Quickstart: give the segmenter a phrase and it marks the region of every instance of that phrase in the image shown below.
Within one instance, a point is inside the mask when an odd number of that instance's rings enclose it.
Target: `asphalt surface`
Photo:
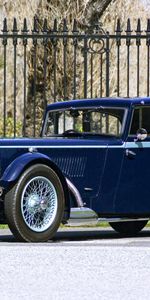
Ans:
[[[17,243],[14,238],[8,230],[0,230],[0,299],[25,299],[64,300],[110,299],[118,300],[123,299],[145,299],[149,299],[150,269],[150,229],[145,229],[135,237],[122,237],[109,228],[105,229],[94,228],[94,229],[81,228],[79,229],[61,229],[56,235],[54,239],[45,243],[31,244],[25,243]]]

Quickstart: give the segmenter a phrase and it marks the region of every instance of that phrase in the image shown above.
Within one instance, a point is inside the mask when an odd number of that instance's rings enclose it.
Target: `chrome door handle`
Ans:
[[[126,149],[125,153],[127,157],[131,158],[135,158],[136,154],[136,153],[128,149]]]

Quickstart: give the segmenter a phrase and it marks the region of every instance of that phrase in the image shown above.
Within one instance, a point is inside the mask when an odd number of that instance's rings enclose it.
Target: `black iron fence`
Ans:
[[[147,28],[142,31],[141,27],[141,23],[138,18],[136,28],[133,32],[131,28],[130,20],[128,18],[126,28],[123,32],[121,28],[120,20],[117,21],[115,32],[111,34],[104,29],[101,24],[95,24],[92,26],[82,29],[75,19],[72,28],[68,28],[66,20],[58,24],[56,19],[51,29],[46,19],[43,22],[34,17],[33,29],[29,31],[26,19],[24,20],[21,31],[18,27],[16,19],[14,19],[12,31],[8,29],[7,20],[4,18],[3,27],[0,36],[1,43],[0,50],[0,136],[37,136],[39,135],[43,113],[47,104],[57,101],[63,101],[71,99],[106,97],[130,97],[149,96],[150,90],[150,19],[147,20]]]

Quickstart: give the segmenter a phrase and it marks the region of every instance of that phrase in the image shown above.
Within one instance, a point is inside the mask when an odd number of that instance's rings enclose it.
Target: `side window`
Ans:
[[[123,118],[123,115],[121,121],[120,121],[119,117],[114,115],[114,116],[110,114],[106,112],[102,113],[98,112],[95,112],[91,113],[91,132],[94,132],[107,134],[114,135],[120,135],[121,133],[121,122]],[[114,112],[112,109],[112,113]],[[124,113],[122,110],[122,114]]]
[[[137,131],[139,128],[143,128],[147,130],[148,135],[150,135],[150,107],[144,107],[140,108],[137,108],[134,110],[132,122],[130,131],[130,135],[136,135]]]

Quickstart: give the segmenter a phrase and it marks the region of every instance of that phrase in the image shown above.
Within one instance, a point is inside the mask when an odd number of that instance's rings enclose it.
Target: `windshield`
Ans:
[[[68,135],[77,136],[82,136],[91,134],[92,135],[102,135],[100,134],[107,135],[120,136],[122,133],[124,120],[125,110],[121,108],[109,108],[101,107],[99,108],[86,108],[81,109],[71,108],[67,110],[54,111],[50,111],[47,116],[46,121],[43,132],[43,135],[48,137],[56,135],[63,136],[70,136]]]

